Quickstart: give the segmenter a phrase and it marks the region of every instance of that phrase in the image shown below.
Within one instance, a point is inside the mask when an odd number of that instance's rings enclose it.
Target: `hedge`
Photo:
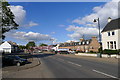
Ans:
[[[104,54],[119,54],[120,50],[120,49],[118,50],[114,50],[106,49],[101,52]]]

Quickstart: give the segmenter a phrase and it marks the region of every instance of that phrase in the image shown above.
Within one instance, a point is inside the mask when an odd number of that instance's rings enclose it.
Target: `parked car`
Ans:
[[[69,54],[69,52],[67,51],[57,51],[58,54]]]
[[[75,51],[69,51],[70,54],[75,54]]]
[[[41,53],[43,52],[39,50],[38,52]]]
[[[3,66],[6,65],[15,65],[20,66],[28,62],[27,59],[20,58],[19,56],[5,56],[2,58],[2,62]]]

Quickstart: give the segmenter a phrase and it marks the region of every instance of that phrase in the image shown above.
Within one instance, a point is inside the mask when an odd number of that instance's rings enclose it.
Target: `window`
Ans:
[[[110,49],[113,49],[113,41],[111,41],[110,44]]]
[[[108,50],[109,48],[109,42],[107,42]]]
[[[89,41],[87,41],[87,44],[89,44]]]
[[[110,36],[110,32],[108,32],[108,36]]]
[[[116,50],[116,41],[114,41],[114,46]]]
[[[81,42],[79,42],[79,45],[81,45]]]
[[[82,43],[85,44],[85,42]]]
[[[115,32],[113,30],[112,35],[115,35]]]
[[[91,45],[90,48],[90,49],[94,49]]]
[[[76,45],[76,43],[73,44]]]

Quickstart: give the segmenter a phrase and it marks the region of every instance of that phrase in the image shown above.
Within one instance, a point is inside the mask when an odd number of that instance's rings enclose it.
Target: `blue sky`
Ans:
[[[20,32],[24,32],[28,33],[29,32],[33,32],[43,34],[49,35],[51,37],[57,39],[57,42],[64,42],[68,40],[78,40],[71,37],[67,35],[76,32],[73,30],[74,31],[66,30],[70,25],[72,25],[86,27],[84,24],[80,24],[74,23],[74,21],[72,20],[79,19],[85,18],[84,17],[97,12],[94,12],[93,8],[98,6],[102,7],[107,3],[105,2],[12,2],[9,4],[16,6],[22,6],[24,11],[26,11],[25,16],[23,20],[23,22],[19,23],[23,26],[20,26],[18,30],[15,32],[19,31]],[[25,44],[28,42],[23,40],[21,40],[14,38],[10,37],[6,37],[6,40],[11,40],[20,44]],[[28,24],[29,22],[33,22],[37,25],[28,27],[22,25]],[[38,41],[38,43],[42,42],[43,41]]]

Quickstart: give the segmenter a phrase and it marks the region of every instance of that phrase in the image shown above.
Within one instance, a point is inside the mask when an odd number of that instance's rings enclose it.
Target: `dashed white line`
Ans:
[[[68,63],[70,63],[77,66],[81,67],[81,65],[68,61]]]
[[[117,78],[117,77],[110,75],[100,71],[93,69],[93,71],[98,73],[101,74],[102,74],[109,77],[113,78]]]

